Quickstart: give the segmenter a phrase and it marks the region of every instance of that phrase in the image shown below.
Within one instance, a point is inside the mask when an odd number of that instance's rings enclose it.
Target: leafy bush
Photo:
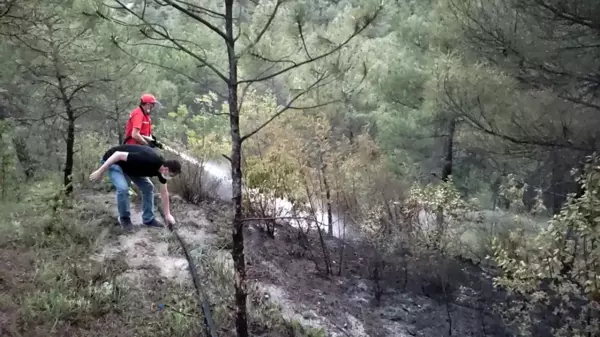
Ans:
[[[294,164],[292,163],[283,156],[276,153],[269,153],[265,158],[258,156],[252,156],[246,159],[246,164],[244,172],[244,178],[245,184],[244,189],[243,212],[249,217],[260,218],[268,235],[273,238],[276,224],[275,218],[289,215],[286,210],[281,208],[282,200],[287,198],[297,202],[293,196],[297,193],[299,173]]]
[[[517,239],[522,240],[529,240],[536,236],[545,225],[544,218],[532,216],[528,214],[517,214],[500,210],[494,211],[481,211],[470,213],[467,220],[463,223],[464,231],[459,239],[463,245],[463,251],[461,255],[478,263],[483,263],[488,264],[494,262],[488,258],[494,254],[494,241],[506,244]]]
[[[78,141],[75,146],[73,177],[73,183],[77,186],[87,188],[98,185],[90,183],[88,178],[90,173],[99,167],[102,155],[113,145],[109,144],[108,140],[96,133],[85,133],[79,137]],[[104,180],[109,180],[106,176]]]
[[[127,295],[125,286],[116,280],[116,276],[122,272],[123,264],[122,260],[111,260],[101,264],[90,259],[90,253],[98,247],[109,228],[93,205],[80,203],[65,197],[64,190],[59,181],[49,180],[34,183],[28,186],[22,186],[25,198],[21,204],[11,208],[2,207],[2,220],[0,228],[3,237],[2,248],[9,244],[16,245],[23,249],[28,249],[36,256],[34,268],[35,274],[32,280],[35,290],[26,294],[12,294],[13,300],[21,306],[20,317],[21,329],[28,331],[39,325],[53,325],[47,329],[52,330],[59,324],[72,323],[92,319],[118,308]]]
[[[0,120],[0,200],[6,200],[9,195],[13,196],[17,186],[18,188],[18,175],[16,169],[17,159],[12,142],[12,124],[4,120]]]
[[[181,196],[185,201],[196,204],[204,200],[215,198],[217,189],[222,182],[219,180],[211,176],[204,168],[203,164],[194,164],[182,160],[182,171],[180,175],[169,183],[169,190]]]
[[[585,193],[579,198],[570,197],[559,214],[549,221],[548,227],[544,229],[532,240],[524,240],[518,236],[513,236],[508,243],[496,240],[494,259],[503,271],[502,275],[495,279],[497,285],[506,289],[514,298],[509,305],[503,307],[505,316],[523,335],[530,336],[551,334],[558,337],[569,336],[596,336],[600,330],[600,252],[600,232],[597,227],[600,220],[600,166],[597,158],[590,158],[579,181],[585,188]]]
[[[408,281],[409,277],[413,277],[427,295],[446,295],[450,294],[451,278],[454,272],[455,256],[463,253],[463,246],[459,240],[464,230],[463,224],[473,207],[463,200],[451,181],[435,185],[431,184],[424,187],[415,186],[411,189],[407,198],[399,208],[395,206],[401,202],[392,201],[387,204],[370,205],[363,222],[363,231],[376,250],[377,255],[374,264],[373,277],[377,283],[382,276],[384,269],[389,266],[391,270],[404,274],[404,286]]]

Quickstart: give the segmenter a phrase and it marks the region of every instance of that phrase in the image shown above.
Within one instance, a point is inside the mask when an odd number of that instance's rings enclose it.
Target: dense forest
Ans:
[[[0,232],[0,332],[9,336],[94,335],[197,336],[205,324],[190,285],[174,285],[164,280],[128,282],[122,275],[131,261],[107,260],[93,262],[90,255],[126,236],[113,231],[114,215],[98,205],[115,203],[109,181],[94,185],[87,179],[107,149],[123,142],[127,119],[144,92],[156,95],[162,107],[152,113],[153,133],[167,147],[164,156],[186,157],[183,173],[168,184],[181,215],[190,213],[190,223],[209,215],[218,241],[197,256],[212,305],[213,316],[221,336],[402,336],[367,320],[394,293],[431,299],[444,310],[444,329],[411,334],[422,336],[466,336],[456,313],[465,279],[478,294],[473,308],[482,314],[476,336],[600,336],[600,176],[596,152],[600,144],[600,40],[600,4],[590,0],[242,0],[68,0],[6,0],[0,3],[0,184]],[[286,304],[266,301],[258,270],[259,255],[268,263],[275,262],[274,243],[284,239],[312,265],[311,275],[328,283],[358,275],[367,282],[370,302],[361,309],[363,332],[328,326],[314,327],[286,314]],[[142,306],[171,299],[164,316]],[[137,311],[148,317],[133,318],[122,312]],[[166,228],[160,239],[171,244]],[[188,225],[174,214],[182,231]],[[338,305],[330,316],[343,316]],[[257,245],[255,232],[265,236]]]

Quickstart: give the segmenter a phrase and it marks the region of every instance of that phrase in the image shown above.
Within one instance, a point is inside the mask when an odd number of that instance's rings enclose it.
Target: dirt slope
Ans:
[[[279,304],[285,317],[295,320],[307,326],[324,328],[329,336],[399,336],[448,336],[450,332],[454,336],[504,336],[495,319],[471,303],[480,299],[465,287],[461,289],[462,298],[449,305],[437,302],[427,297],[409,292],[401,292],[392,284],[387,286],[380,306],[374,306],[372,285],[367,276],[365,249],[356,241],[345,247],[343,276],[321,277],[315,265],[320,264],[316,241],[309,243],[310,249],[301,245],[296,236],[296,229],[287,226],[279,228],[275,239],[268,238],[258,226],[248,228],[246,239],[248,271],[252,289],[266,300]],[[114,235],[94,257],[98,262],[116,256],[122,256],[127,264],[127,268],[120,277],[136,287],[146,283],[148,278],[166,280],[180,284],[191,284],[187,269],[187,263],[167,230],[139,228],[141,216],[138,210],[133,219],[136,229],[135,234]],[[178,230],[194,250],[226,246],[230,236],[225,205],[218,203],[204,204],[200,206],[189,205],[174,196],[173,213],[179,222]],[[107,211],[115,215],[114,196],[110,194],[98,195],[89,196],[91,202],[106,204]],[[339,262],[341,243],[336,239],[331,239],[327,241],[330,247],[335,271]],[[218,254],[225,261],[230,259],[229,250],[217,250]],[[224,262],[222,268],[230,268],[230,263]]]

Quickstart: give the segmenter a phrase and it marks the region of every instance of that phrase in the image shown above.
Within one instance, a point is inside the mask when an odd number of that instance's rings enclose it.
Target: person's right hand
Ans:
[[[99,170],[97,170],[90,174],[89,179],[91,182],[95,182],[101,179],[103,173]]]
[[[165,214],[165,219],[167,223],[167,226],[169,230],[173,230],[173,228],[176,223],[175,218],[170,214]]]
[[[151,137],[152,140],[149,143],[150,147],[155,147],[161,149],[163,149],[163,144],[158,141],[157,141],[155,136],[153,134]]]

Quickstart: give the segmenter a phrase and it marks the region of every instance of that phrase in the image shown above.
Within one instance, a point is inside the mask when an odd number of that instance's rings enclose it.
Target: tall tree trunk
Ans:
[[[235,272],[236,329],[238,337],[248,337],[247,308],[246,274],[245,265],[243,224],[242,213],[242,174],[241,167],[242,139],[240,133],[237,84],[237,61],[235,53],[235,45],[233,27],[233,0],[225,0],[225,6],[227,46],[229,69],[229,78],[228,83],[229,97],[230,131],[232,142],[231,162],[232,184],[232,200],[234,209],[232,238],[233,242],[232,255]]]
[[[76,117],[71,102],[71,100],[67,94],[67,90],[64,84],[62,75],[58,70],[58,65],[55,64],[57,70],[56,75],[58,82],[58,88],[60,92],[62,102],[64,106],[68,124],[67,123],[66,144],[66,154],[64,170],[63,183],[65,187],[65,192],[68,196],[73,192],[72,180],[72,176],[74,161],[75,128]]]
[[[492,202],[493,202],[492,206],[492,210],[496,210],[498,202],[499,195],[501,183],[502,183],[500,174],[496,179],[495,179],[491,185],[492,197]]]
[[[33,178],[35,171],[35,165],[33,160],[31,157],[27,148],[26,141],[22,135],[18,134],[13,137],[12,141],[14,146],[17,158],[19,162],[23,168],[26,179],[28,181]]]
[[[453,165],[454,139],[456,127],[456,120],[452,119],[449,124],[448,133],[448,138],[446,144],[445,153],[444,164],[442,168],[442,173],[441,177],[442,181],[447,182],[450,176],[452,175]]]
[[[442,169],[441,178],[443,182],[447,182],[452,174],[453,166],[453,162],[454,140],[456,125],[456,119],[453,118],[449,123],[448,128],[448,137],[445,148],[445,152],[444,163]],[[437,227],[437,235],[434,245],[435,243],[436,250],[441,244],[441,240],[444,233],[444,213],[443,206],[439,204],[436,216]]]
[[[565,198],[563,196],[564,174],[564,170],[563,166],[560,161],[559,154],[557,149],[550,149],[550,160],[552,168],[550,185],[548,191],[550,202],[551,211],[553,215],[557,215],[560,211]]]
[[[70,103],[67,109],[68,113],[68,122],[66,140],[66,155],[64,171],[64,177],[63,182],[65,187],[65,191],[67,195],[71,194],[73,190],[72,180],[72,176],[74,161],[74,155],[75,133],[75,118],[72,111],[70,111]]]
[[[321,168],[323,180],[323,185],[325,190],[326,196],[326,206],[328,225],[328,234],[329,236],[333,236],[333,222],[332,211],[331,190],[326,174],[326,169],[327,165],[325,163]]]

